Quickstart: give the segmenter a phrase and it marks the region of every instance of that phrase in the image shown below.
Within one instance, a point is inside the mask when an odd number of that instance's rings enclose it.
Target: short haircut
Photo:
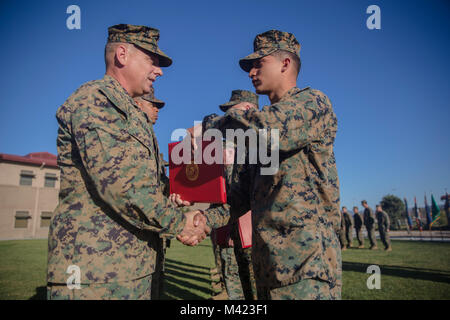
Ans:
[[[120,42],[108,42],[105,46],[104,55],[105,65],[108,66],[108,57],[109,55],[114,53],[118,45],[123,45],[127,46],[127,49],[130,50],[134,49],[135,47],[133,44]]]
[[[367,204],[367,201],[366,200],[362,200],[361,204],[362,203],[363,204]]]
[[[347,209],[347,208],[348,207],[344,206],[341,208],[344,209],[344,208]]]
[[[277,51],[271,54],[272,55],[276,57],[280,60],[282,60],[286,58],[289,58],[293,64],[295,70],[296,72],[297,77],[299,73],[301,68],[301,61],[298,55],[295,54],[291,52],[284,50],[277,50]]]
[[[354,206],[353,209],[358,209],[358,210],[360,209],[356,206]]]

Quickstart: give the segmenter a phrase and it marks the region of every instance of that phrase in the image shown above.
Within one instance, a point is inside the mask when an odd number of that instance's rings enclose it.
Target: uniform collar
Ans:
[[[297,87],[292,87],[294,88],[289,89],[281,98],[278,102],[285,101],[283,100],[287,100],[291,97],[299,93],[310,89],[310,87],[306,87],[302,89],[301,89]]]
[[[103,82],[100,89],[115,106],[128,115],[131,111],[127,109],[130,104],[137,108],[138,108],[134,100],[117,80],[111,76],[106,74],[103,78]],[[124,104],[124,101],[129,102]]]

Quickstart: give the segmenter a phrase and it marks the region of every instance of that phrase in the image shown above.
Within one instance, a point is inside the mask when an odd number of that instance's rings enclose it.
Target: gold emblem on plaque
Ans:
[[[191,163],[186,166],[186,176],[188,180],[193,181],[197,180],[199,175],[199,168],[197,164]]]

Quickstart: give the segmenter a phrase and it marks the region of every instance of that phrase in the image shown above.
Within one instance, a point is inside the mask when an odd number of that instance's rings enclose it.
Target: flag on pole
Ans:
[[[450,221],[450,208],[449,197],[447,192],[446,190],[445,203],[444,207],[448,221]]]
[[[409,228],[410,229],[412,229],[412,226],[413,224],[409,213],[408,206],[406,198],[404,198],[405,205],[406,209],[406,215]]]
[[[432,203],[432,210],[431,208],[432,214],[432,221],[430,225],[430,228],[432,224],[439,219],[440,215],[440,210],[433,196],[434,195],[431,195]]]
[[[425,207],[427,223],[427,229],[431,228],[431,224],[432,220],[429,206],[428,206],[427,202],[426,193],[424,197]]]
[[[422,231],[422,224],[420,219],[418,210],[417,205],[416,197],[414,197],[414,210],[416,223],[419,230]]]

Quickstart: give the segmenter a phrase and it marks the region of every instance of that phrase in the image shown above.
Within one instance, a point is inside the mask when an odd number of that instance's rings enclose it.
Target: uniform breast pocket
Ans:
[[[150,159],[153,153],[154,148],[149,135],[133,132],[129,132],[130,140],[129,147],[134,160],[138,161],[141,160],[146,160]]]

